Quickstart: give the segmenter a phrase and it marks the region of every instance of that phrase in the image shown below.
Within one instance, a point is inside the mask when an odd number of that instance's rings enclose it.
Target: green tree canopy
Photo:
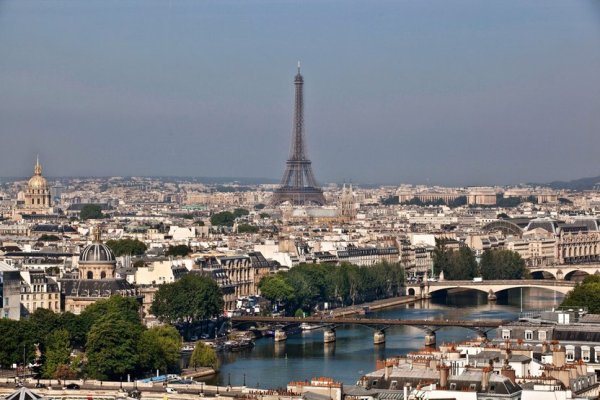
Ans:
[[[480,266],[481,276],[487,280],[492,280],[496,279],[509,280],[522,279],[528,277],[528,273],[524,261],[519,254],[513,251],[504,249],[495,249],[493,250],[486,250],[483,254],[480,261]]]
[[[83,332],[87,335],[90,331],[94,324],[104,317],[123,319],[133,325],[137,325],[141,324],[140,311],[139,303],[133,298],[116,295],[106,299],[100,300],[89,306],[81,313],[80,318]]]
[[[185,324],[188,329],[193,323],[209,319],[221,315],[224,306],[223,295],[221,290],[213,279],[207,277],[194,274],[187,274],[181,280],[171,283],[166,283],[161,285],[155,295],[151,308],[151,312],[163,322],[174,324],[179,322]]]
[[[265,276],[259,283],[259,288],[263,297],[274,303],[287,303],[293,300],[295,289],[288,284],[283,275],[277,274],[278,275]]]
[[[146,244],[136,239],[126,238],[125,239],[113,240],[108,240],[105,245],[109,246],[116,256],[128,255],[139,256],[144,254],[147,249]]]
[[[102,209],[100,205],[96,204],[85,204],[82,208],[80,212],[80,219],[82,220],[95,219],[100,219],[105,218],[104,214],[102,213]]]
[[[256,226],[248,224],[241,224],[237,226],[237,229],[238,233],[257,233],[259,230],[260,229]]]
[[[47,344],[45,350],[45,360],[43,364],[43,376],[46,378],[57,378],[56,373],[60,366],[70,364],[71,343],[69,332],[63,328],[52,331],[47,338]]]
[[[212,225],[217,226],[233,226],[236,216],[235,218],[234,214],[228,211],[224,211],[215,214],[211,216],[210,221]]]
[[[479,269],[473,252],[468,246],[462,246],[457,250],[449,249],[445,240],[436,240],[436,246],[433,253],[434,265],[434,271],[437,275],[443,271],[445,279],[452,280],[470,280],[479,275]]]
[[[584,278],[583,282],[579,284],[571,291],[567,295],[563,301],[562,306],[567,307],[579,308],[580,307],[587,307],[589,312],[596,314],[600,313],[600,276],[595,275],[591,275]]]
[[[259,287],[263,296],[273,302],[285,306],[286,314],[293,314],[299,309],[308,313],[312,312],[316,307],[325,302],[331,305],[346,305],[370,301],[400,295],[402,284],[404,280],[404,271],[401,265],[397,263],[382,263],[377,265],[361,267],[349,264],[343,264],[339,266],[323,264],[301,264],[288,271],[265,277],[261,280]]]
[[[138,347],[138,351],[140,364],[140,368],[145,371],[171,371],[177,368],[180,355],[180,349],[181,337],[178,331],[174,328],[170,326],[154,327],[142,332]]]
[[[241,208],[236,208],[233,212],[234,217],[237,218],[244,216],[249,215],[249,211],[247,209]]]
[[[177,245],[175,246],[169,246],[169,247],[166,253],[167,256],[173,256],[175,257],[180,256],[184,257],[192,253],[192,249],[189,246],[185,245]]]
[[[107,315],[102,318],[93,325],[88,335],[86,346],[86,353],[88,361],[88,370],[91,376],[100,379],[108,379],[117,380],[121,379],[129,373],[134,373],[138,365],[139,357],[137,350],[140,337],[142,330],[142,326],[112,315]]]
[[[197,342],[189,362],[189,368],[208,367],[213,368],[216,372],[219,366],[216,351],[212,348],[203,343],[202,341]]]
[[[59,236],[54,235],[50,234],[44,234],[40,236],[39,241],[59,241],[61,240]]]

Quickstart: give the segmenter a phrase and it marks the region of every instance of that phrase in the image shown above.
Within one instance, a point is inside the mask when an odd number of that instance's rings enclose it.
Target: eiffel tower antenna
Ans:
[[[312,170],[311,163],[307,156],[305,145],[304,132],[303,99],[303,78],[300,72],[300,61],[298,61],[298,71],[294,79],[295,91],[295,102],[292,141],[289,158],[286,163],[286,168],[281,181],[280,187],[276,189],[272,198],[271,203],[275,205],[283,203],[287,201],[295,205],[304,205],[311,204],[324,205],[326,201],[320,188],[317,183]]]

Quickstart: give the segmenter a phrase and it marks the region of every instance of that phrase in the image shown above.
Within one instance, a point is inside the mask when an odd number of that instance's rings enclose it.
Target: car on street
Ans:
[[[79,390],[81,386],[75,383],[70,383],[64,387],[64,389],[71,390]]]

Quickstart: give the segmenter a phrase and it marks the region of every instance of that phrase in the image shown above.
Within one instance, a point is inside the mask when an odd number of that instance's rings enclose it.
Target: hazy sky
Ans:
[[[293,80],[297,60],[301,60],[305,84],[305,115],[308,149],[318,181],[334,181],[457,184],[498,184],[573,178],[600,175],[600,10],[597,0],[422,0],[400,1],[354,0],[238,1],[222,0],[166,1],[138,0],[0,1],[0,176],[23,176],[31,174],[36,153],[40,153],[46,175],[153,175],[281,177],[290,146],[293,104]]]

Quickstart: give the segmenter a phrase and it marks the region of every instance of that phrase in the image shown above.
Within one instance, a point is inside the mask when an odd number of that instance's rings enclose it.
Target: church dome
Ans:
[[[47,189],[48,185],[47,181],[42,175],[42,168],[39,162],[39,156],[34,167],[34,176],[29,180],[28,184],[28,188],[36,190],[43,189]]]
[[[31,189],[37,189],[35,190],[42,189],[47,189],[48,185],[47,181],[43,176],[39,175],[35,175],[29,180],[28,184],[28,188]]]
[[[94,242],[84,248],[80,255],[79,262],[114,262],[115,258],[114,254],[109,247],[102,243]]]
[[[111,249],[106,245],[102,243],[101,238],[100,228],[97,228],[94,233],[94,239],[93,243],[89,245],[84,248],[80,255],[79,261],[81,262],[96,263],[100,262],[101,263],[106,262],[115,263],[116,261],[115,256]]]

